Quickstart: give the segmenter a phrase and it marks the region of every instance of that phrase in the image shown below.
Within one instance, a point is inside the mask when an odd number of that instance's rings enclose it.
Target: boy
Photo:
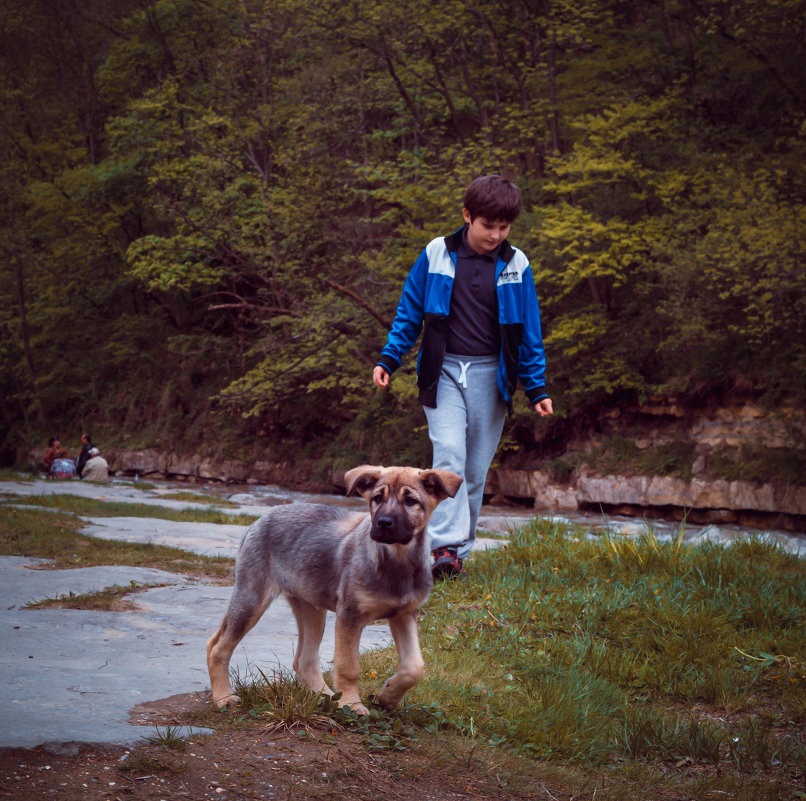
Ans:
[[[418,361],[419,400],[424,406],[433,453],[433,467],[458,473],[465,480],[455,498],[441,502],[428,524],[434,560],[432,570],[435,579],[466,576],[462,562],[472,548],[487,474],[502,432],[506,412],[512,408],[512,397],[519,378],[531,403],[541,417],[553,414],[552,402],[545,390],[545,363],[537,295],[527,257],[505,240],[520,210],[519,190],[512,182],[495,174],[476,178],[466,190],[463,207],[464,228],[429,243],[409,273],[385,347],[372,375],[375,385],[387,389],[392,375],[425,326]]]

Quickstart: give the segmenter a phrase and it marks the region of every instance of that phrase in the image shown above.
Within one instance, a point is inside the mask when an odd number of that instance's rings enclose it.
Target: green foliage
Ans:
[[[503,3],[345,3],[90,0],[78,16],[70,4],[12,1],[0,11],[0,98],[6,111],[0,131],[0,383],[0,440],[17,448],[50,436],[55,428],[90,428],[108,437],[225,449],[245,441],[332,443],[394,460],[428,454],[421,437],[411,446],[402,432],[416,417],[410,361],[392,386],[396,402],[384,408],[369,379],[407,271],[427,240],[459,227],[462,190],[479,173],[501,171],[520,182],[525,206],[512,237],[531,256],[544,316],[549,384],[558,409],[583,416],[607,398],[638,399],[655,392],[705,394],[738,384],[771,403],[806,398],[806,280],[803,273],[806,184],[803,143],[806,108],[804,2],[656,4],[641,9],[604,0],[536,5]],[[395,433],[380,409],[399,416]]]

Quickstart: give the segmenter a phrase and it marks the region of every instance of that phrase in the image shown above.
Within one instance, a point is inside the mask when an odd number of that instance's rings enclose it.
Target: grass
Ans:
[[[178,491],[160,495],[161,499],[173,500],[208,504],[210,506],[230,508],[238,508],[238,504],[228,500],[219,498],[201,493],[195,493],[187,491]]]
[[[468,580],[438,584],[421,616],[420,631],[427,676],[407,695],[406,706],[393,715],[375,714],[401,732],[388,742],[416,741],[418,731],[445,730],[478,743],[574,770],[581,784],[602,772],[640,786],[653,797],[657,788],[691,797],[790,798],[806,762],[806,564],[760,536],[726,546],[661,543],[649,532],[638,540],[607,536],[591,540],[550,521],[538,521],[513,533],[509,546],[473,556]],[[388,648],[362,657],[362,691],[370,699],[394,669],[395,653]],[[390,736],[369,719],[368,737]]]
[[[183,574],[229,581],[234,575],[234,561],[223,557],[204,557],[175,548],[149,544],[139,544],[99,539],[81,534],[79,529],[84,526],[83,522],[71,516],[33,509],[19,508],[12,505],[0,505],[0,555],[36,557],[52,560],[51,567],[59,569],[100,565],[120,565],[152,567]]]
[[[715,451],[710,460],[710,471],[715,478],[731,481],[740,480],[767,483],[771,481],[779,481],[797,486],[806,486],[806,454],[802,449],[790,448],[773,448],[756,445],[744,445],[740,447],[724,447]]]
[[[134,593],[138,593],[153,587],[166,586],[159,584],[140,584],[132,580],[128,586],[114,585],[99,591],[77,594],[70,592],[67,596],[59,595],[55,597],[27,603],[25,609],[60,608],[105,611],[134,611],[138,609],[137,605],[127,597]]]
[[[2,468],[0,471],[0,481],[4,481],[25,482],[29,483],[34,481],[35,477],[32,475],[24,473],[20,471],[7,468]]]
[[[211,508],[205,509],[173,509],[157,505],[120,502],[105,502],[70,494],[19,496],[5,499],[5,502],[30,506],[34,506],[93,517],[140,517],[162,519],[183,522],[196,522],[216,524],[228,524],[248,526],[258,518],[254,515],[240,514],[232,514]]]
[[[688,481],[692,476],[692,469],[695,457],[695,443],[686,441],[659,443],[647,449],[640,449],[634,440],[622,437],[614,436],[584,456],[582,460],[600,475],[656,475],[672,477]]]

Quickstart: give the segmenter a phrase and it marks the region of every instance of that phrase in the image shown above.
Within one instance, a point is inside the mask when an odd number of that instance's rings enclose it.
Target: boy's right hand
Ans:
[[[390,375],[388,371],[380,365],[376,365],[373,372],[373,380],[375,385],[386,390],[389,385]]]

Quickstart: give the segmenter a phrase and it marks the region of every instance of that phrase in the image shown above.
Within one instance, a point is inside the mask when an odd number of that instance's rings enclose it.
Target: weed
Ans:
[[[233,685],[249,717],[269,721],[269,731],[279,729],[289,730],[296,729],[309,732],[316,730],[325,731],[331,736],[345,728],[362,734],[366,745],[371,750],[408,750],[416,738],[416,727],[432,721],[435,716],[433,708],[420,706],[404,708],[392,715],[373,709],[368,716],[360,716],[347,707],[338,707],[339,694],[331,695],[311,693],[295,676],[276,668],[269,674],[255,667],[257,675],[243,677],[233,674]]]
[[[302,728],[306,730],[315,729],[342,728],[334,718],[339,708],[332,698],[324,694],[311,693],[296,677],[289,675],[278,668],[269,675],[260,668],[256,668],[258,676],[249,678],[233,677],[233,686],[251,717],[269,720],[269,730]]]
[[[155,727],[155,735],[143,738],[148,742],[159,747],[164,750],[186,751],[187,743],[183,736],[183,732],[187,737],[193,734],[189,731],[185,732],[181,727],[169,726],[162,730],[158,727]]]

